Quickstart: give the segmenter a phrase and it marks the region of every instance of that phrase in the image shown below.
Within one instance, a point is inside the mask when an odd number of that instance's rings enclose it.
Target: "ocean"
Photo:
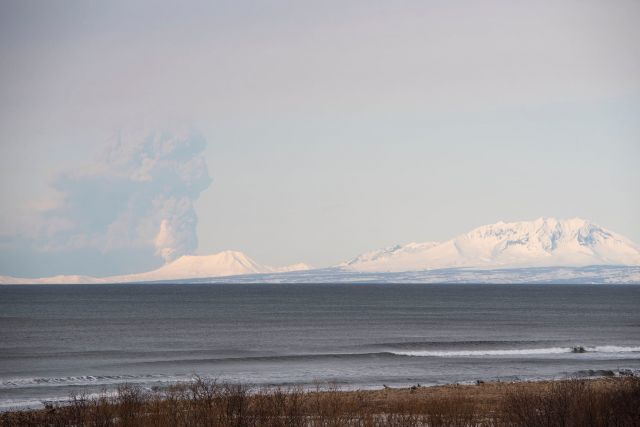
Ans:
[[[344,389],[459,383],[494,380],[504,381],[640,373],[640,285],[564,285],[308,284],[121,284],[117,285],[84,285],[0,286],[0,410],[23,407],[39,407],[43,401],[65,400],[71,393],[97,393],[112,390],[123,382],[150,388],[192,379],[195,375],[256,386],[295,385],[306,387],[331,384]],[[573,353],[574,346],[585,348],[585,353]]]

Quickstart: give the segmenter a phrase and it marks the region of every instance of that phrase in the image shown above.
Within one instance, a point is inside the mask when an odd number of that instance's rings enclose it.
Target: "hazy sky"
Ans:
[[[366,251],[397,243],[446,239],[480,225],[501,220],[526,220],[542,216],[585,217],[640,243],[640,1],[344,1],[94,2],[0,1],[0,274],[28,276],[77,273],[102,275],[146,270],[183,253],[204,254],[226,249],[241,250],[261,263],[280,265],[304,261],[316,266],[332,265]]]

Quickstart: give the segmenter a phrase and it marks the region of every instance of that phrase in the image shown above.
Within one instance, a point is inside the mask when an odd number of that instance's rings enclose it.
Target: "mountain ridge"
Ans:
[[[405,245],[398,245],[363,254],[336,266],[351,271],[386,272],[413,271],[446,268],[484,268],[543,267],[605,265],[640,265],[640,248],[624,236],[613,232],[582,218],[560,219],[542,217],[533,221],[501,222],[481,226],[443,242],[412,243]]]
[[[260,276],[287,274],[293,272],[314,272],[331,271],[349,273],[397,273],[449,269],[525,269],[549,267],[623,266],[640,267],[640,247],[625,237],[582,218],[559,219],[542,217],[532,221],[500,222],[481,226],[443,242],[412,243],[393,246],[365,253],[328,269],[313,269],[304,262],[283,267],[272,267],[258,263],[242,252],[229,250],[209,255],[185,255],[153,271],[102,278],[75,275],[30,279],[0,276],[0,284],[121,283],[201,279],[221,277],[252,276],[258,281]]]
[[[259,264],[242,252],[231,250],[228,250],[208,255],[185,255],[155,270],[147,272],[98,278],[89,276],[69,275],[62,275],[36,279],[18,278],[7,276],[0,276],[0,284],[61,284],[65,283],[76,284],[98,284],[146,282],[168,280],[181,280],[208,277],[218,277],[242,275],[276,273],[306,270],[311,269],[307,264],[299,263],[282,267],[273,267]]]

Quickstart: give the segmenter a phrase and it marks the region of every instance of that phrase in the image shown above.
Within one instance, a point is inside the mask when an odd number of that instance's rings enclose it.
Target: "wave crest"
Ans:
[[[457,350],[448,351],[416,350],[391,350],[390,353],[402,356],[434,357],[468,357],[491,356],[503,356],[540,355],[574,353],[575,347],[549,347],[547,348],[513,349]],[[640,352],[640,347],[630,347],[609,345],[607,346],[584,347],[587,353],[629,353]]]

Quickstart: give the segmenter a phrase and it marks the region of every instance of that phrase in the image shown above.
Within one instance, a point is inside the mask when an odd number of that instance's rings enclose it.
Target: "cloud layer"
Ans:
[[[211,182],[203,154],[207,142],[200,134],[192,131],[176,133],[161,131],[121,133],[114,137],[94,162],[59,174],[54,179],[53,188],[57,194],[56,202],[42,211],[28,246],[40,255],[54,257],[63,254],[73,257],[80,252],[93,253],[117,264],[120,256],[130,258],[133,252],[137,258],[140,266],[147,266],[161,259],[166,263],[197,248],[197,218],[193,203]],[[130,259],[121,259],[122,264],[132,265]],[[53,275],[65,271],[50,271]],[[18,246],[26,246],[24,241]]]

